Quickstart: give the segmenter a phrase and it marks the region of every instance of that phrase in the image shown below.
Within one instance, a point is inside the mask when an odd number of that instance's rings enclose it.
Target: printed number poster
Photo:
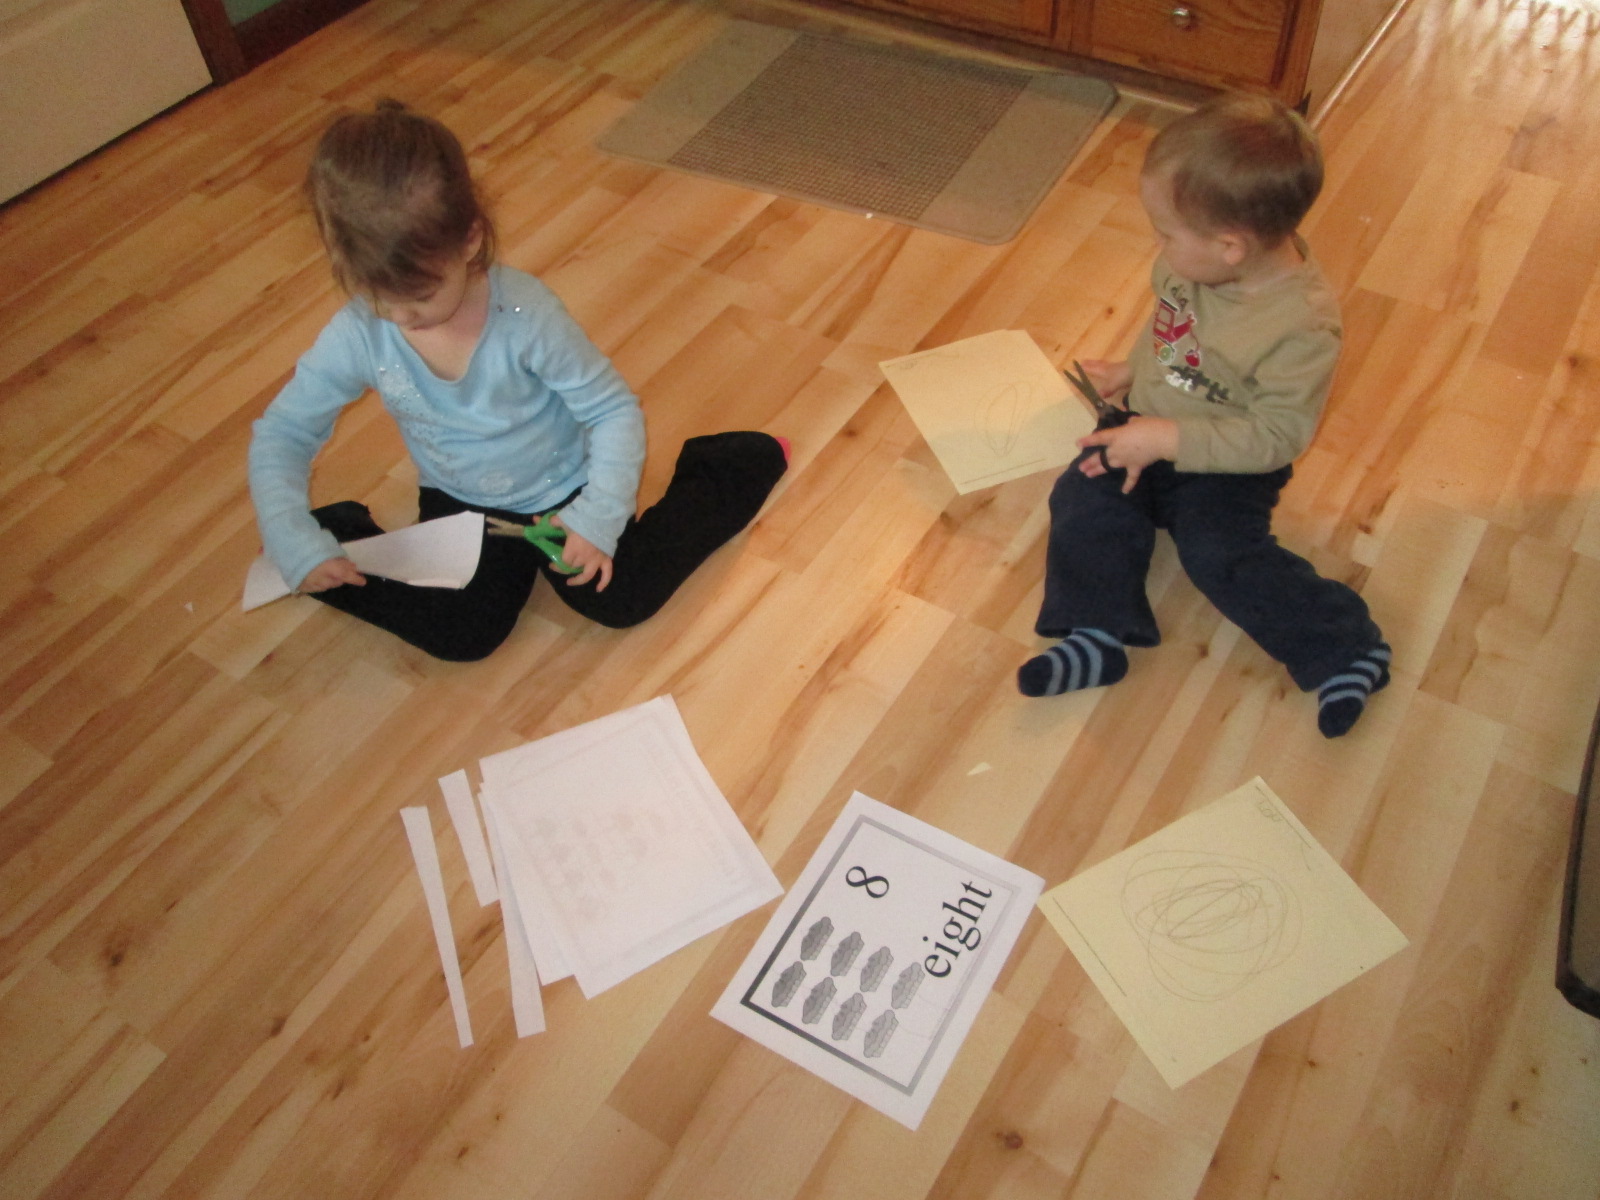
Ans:
[[[963,494],[1048,469],[1065,467],[1078,453],[1077,440],[1093,431],[1096,420],[1027,332],[1002,329],[878,364],[959,493]]]
[[[1260,778],[1044,893],[1039,906],[1170,1087],[1180,1086],[1402,949],[1408,940],[1367,897]]]
[[[712,1011],[713,1016],[907,1126],[916,1129],[1043,888],[1039,877],[857,792],[850,800]]]

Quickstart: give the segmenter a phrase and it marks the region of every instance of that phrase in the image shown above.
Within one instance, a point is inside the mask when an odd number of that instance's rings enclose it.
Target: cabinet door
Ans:
[[[4,129],[5,149],[0,155],[0,199],[9,198],[209,84],[211,80],[180,0],[0,0],[0,129]]]
[[[996,27],[1045,36],[1052,32],[1056,0],[854,0],[869,7],[897,12],[926,19],[974,27]]]
[[[1090,20],[1092,44],[1084,51],[1093,56],[1168,74],[1207,81],[1269,88],[1276,83],[1283,56],[1285,35],[1295,0],[1095,0]]]

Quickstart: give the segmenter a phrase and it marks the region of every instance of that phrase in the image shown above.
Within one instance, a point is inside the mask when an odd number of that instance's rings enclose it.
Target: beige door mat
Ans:
[[[701,52],[646,96],[596,143],[606,152],[851,211],[879,216],[992,245],[1013,238],[1116,99],[1115,89],[1104,81],[1067,73],[1025,70],[904,47],[810,34],[745,22],[732,22]]]

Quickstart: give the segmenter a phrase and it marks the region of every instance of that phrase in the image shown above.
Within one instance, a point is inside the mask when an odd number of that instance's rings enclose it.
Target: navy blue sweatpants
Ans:
[[[1058,480],[1050,497],[1051,528],[1047,552],[1044,599],[1035,630],[1042,636],[1062,638],[1075,628],[1099,628],[1134,646],[1155,646],[1161,638],[1145,589],[1157,529],[1169,530],[1185,572],[1217,609],[1285,667],[1301,690],[1312,690],[1383,641],[1363,599],[1346,584],[1320,577],[1308,561],[1280,546],[1270,529],[1270,514],[1291,474],[1290,466],[1264,474],[1187,473],[1162,460],[1145,469],[1130,495],[1120,493],[1127,474],[1119,469],[1090,479],[1073,463]]]

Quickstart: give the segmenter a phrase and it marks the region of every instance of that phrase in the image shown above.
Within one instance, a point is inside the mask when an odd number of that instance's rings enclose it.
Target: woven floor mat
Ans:
[[[1012,239],[1114,102],[1116,90],[1104,81],[1068,73],[1026,70],[905,47],[814,35],[746,22],[732,22],[713,42],[650,93],[597,142],[608,153],[993,244]]]

